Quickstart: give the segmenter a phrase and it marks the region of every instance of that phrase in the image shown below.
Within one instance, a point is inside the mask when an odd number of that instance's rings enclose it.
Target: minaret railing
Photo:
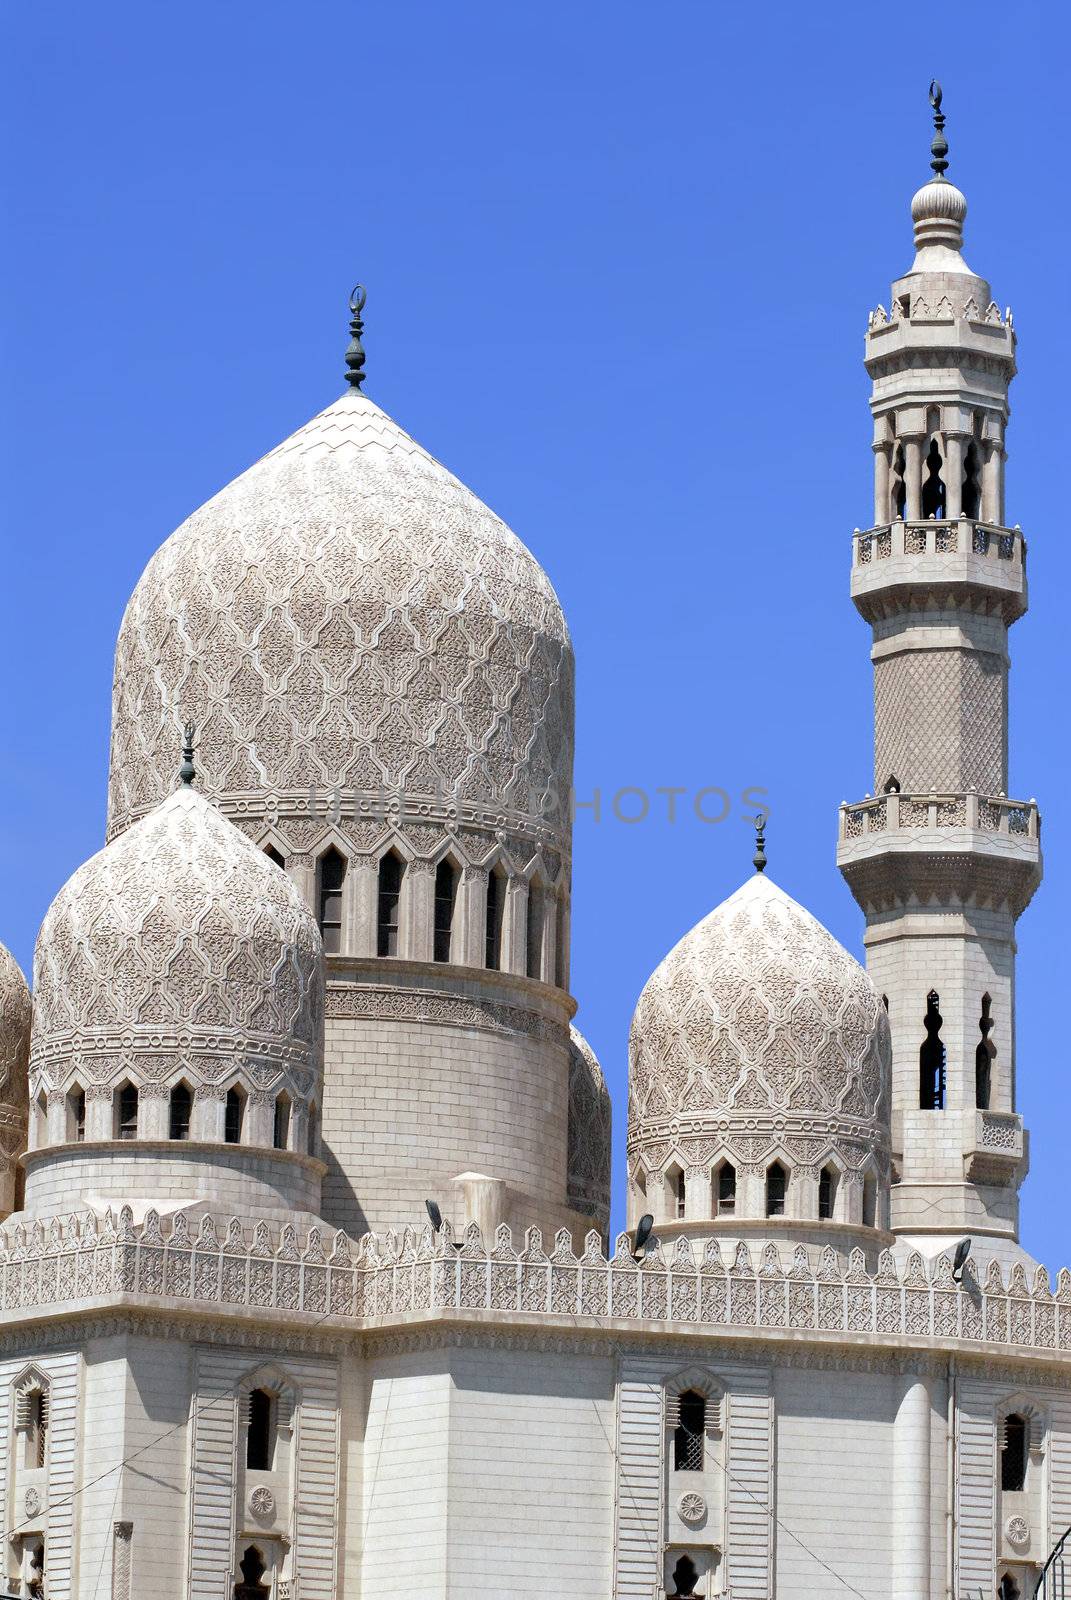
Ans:
[[[1040,818],[1037,803],[1033,800],[1011,799],[1005,796],[983,796],[974,791],[959,793],[930,791],[921,793],[897,793],[867,798],[859,802],[841,804],[839,838],[842,843],[875,834],[906,829],[960,828],[1035,841],[1040,836]]]
[[[1020,527],[1010,529],[964,517],[953,519],[900,520],[853,533],[853,566],[864,566],[888,559],[905,556],[938,556],[946,554],[971,554],[984,557],[996,562],[1012,562],[1021,566],[1025,559],[1025,541]]]

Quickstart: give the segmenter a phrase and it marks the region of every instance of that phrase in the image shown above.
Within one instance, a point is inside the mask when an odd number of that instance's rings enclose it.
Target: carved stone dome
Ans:
[[[610,1098],[600,1065],[590,1045],[575,1026],[570,1026],[569,1055],[568,1194],[570,1207],[590,1215],[603,1233],[608,1227],[610,1204],[612,1111]]]
[[[89,1102],[113,1099],[125,1082],[140,1092],[139,1136],[147,1106],[182,1079],[198,1103],[222,1101],[227,1088],[237,1084],[245,1097],[286,1093],[296,1112],[319,1100],[322,1073],[323,959],[320,932],[294,885],[199,793],[184,786],[76,871],[53,901],[40,931],[35,954],[35,1000],[30,1071],[32,1096],[67,1091],[76,1081]],[[111,1137],[111,1127],[94,1121],[88,1106],[86,1139]],[[212,1137],[212,1122],[195,1113],[194,1136]]]
[[[31,999],[26,981],[15,959],[4,946],[0,944],[0,1213],[11,1211],[14,1199],[14,1183],[17,1157],[26,1147],[28,1104],[27,1074],[31,1026]]]
[[[890,1040],[887,1015],[865,971],[811,915],[764,875],[756,874],[682,939],[646,983],[635,1012],[630,1035],[629,1136],[630,1171],[641,1159],[646,1177],[663,1174],[674,1161],[683,1169],[711,1168],[726,1155],[737,1167],[758,1174],[774,1158],[812,1174],[831,1152],[844,1172],[860,1174],[868,1162],[876,1179],[888,1177]]]
[[[109,835],[160,802],[171,786],[177,725],[186,718],[197,722],[200,786],[250,833],[267,814],[287,850],[309,850],[317,828],[308,819],[310,785],[325,793],[341,788],[344,813],[361,817],[360,797],[382,798],[384,791],[431,798],[423,814],[451,818],[447,797],[456,796],[452,818],[550,845],[566,839],[573,750],[573,656],[564,617],[548,578],[521,542],[492,512],[369,399],[351,391],[318,415],[194,513],[152,558],[128,605],[118,641],[114,688]],[[368,823],[351,831],[356,850],[372,848]]]

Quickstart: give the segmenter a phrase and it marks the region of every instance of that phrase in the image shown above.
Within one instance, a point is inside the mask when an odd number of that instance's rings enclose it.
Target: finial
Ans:
[[[761,873],[766,869],[767,859],[765,851],[765,824],[768,816],[764,811],[755,817],[754,821],[756,836],[756,850],[753,859],[753,864],[757,872]]]
[[[179,772],[180,783],[184,786],[192,786],[195,777],[194,750],[195,724],[191,721],[185,724],[183,734],[182,762]]]
[[[361,341],[364,325],[361,317],[366,301],[366,291],[363,285],[357,284],[354,288],[349,299],[351,340],[345,356],[347,370],[346,379],[352,388],[359,391],[364,379],[365,353]]]
[[[929,98],[933,113],[935,133],[931,145],[931,167],[938,178],[942,178],[948,166],[948,145],[943,132],[946,120],[941,110],[943,95],[942,87],[938,80],[934,79],[930,83]]]

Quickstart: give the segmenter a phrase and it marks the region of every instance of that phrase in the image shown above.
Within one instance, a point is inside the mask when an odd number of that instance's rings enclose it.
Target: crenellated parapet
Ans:
[[[845,1261],[832,1248],[783,1250],[771,1242],[754,1252],[743,1242],[726,1254],[713,1238],[698,1249],[681,1237],[667,1254],[655,1243],[638,1262],[629,1235],[620,1234],[608,1259],[594,1230],[578,1255],[566,1229],[547,1242],[538,1228],[528,1229],[518,1249],[508,1226],[499,1227],[490,1247],[473,1223],[458,1238],[446,1223],[439,1234],[408,1228],[355,1243],[344,1234],[205,1216],[193,1227],[181,1212],[166,1223],[151,1209],[138,1225],[129,1206],[101,1217],[89,1214],[0,1230],[0,1308],[13,1326],[83,1304],[98,1312],[114,1300],[133,1310],[291,1319],[341,1332],[367,1330],[429,1318],[548,1319],[587,1330],[752,1333],[771,1339],[816,1335],[874,1342],[980,1346],[1038,1356],[1071,1350],[1071,1270],[1061,1269],[1054,1292],[1045,1267],[1028,1274],[1017,1264],[1006,1277],[995,1259],[984,1265],[970,1258],[958,1283],[947,1253],[930,1263],[914,1252],[901,1265],[887,1249],[870,1272],[860,1248]]]

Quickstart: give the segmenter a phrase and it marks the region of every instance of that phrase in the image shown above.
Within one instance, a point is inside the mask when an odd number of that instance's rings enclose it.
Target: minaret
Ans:
[[[1004,526],[1004,441],[1016,347],[1010,312],[1002,316],[986,281],[971,271],[961,255],[966,199],[944,176],[948,163],[939,85],[933,84],[933,176],[911,201],[916,253],[910,271],[892,285],[891,309],[872,312],[865,343],[874,420],[875,526],[854,536],[850,593],[872,630],[875,704],[875,795],[841,808],[838,863],[866,918],[867,969],[888,1007],[893,1040],[892,1227],[901,1235],[1018,1237],[1018,1189],[1027,1169],[1026,1136],[1015,1109],[1014,974],[1016,921],[1041,879],[1039,821],[1035,802],[1008,799],[1007,744],[1008,627],[1027,610],[1026,545],[1019,527]]]

